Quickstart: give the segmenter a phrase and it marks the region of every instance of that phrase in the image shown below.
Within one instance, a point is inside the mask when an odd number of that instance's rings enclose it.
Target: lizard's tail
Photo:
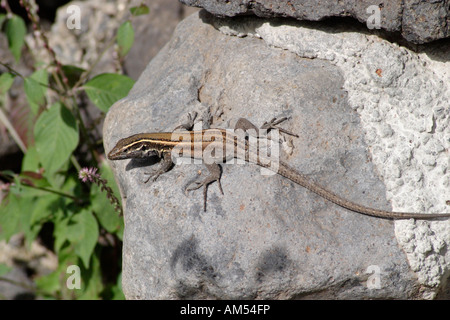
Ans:
[[[307,176],[300,173],[286,164],[280,161],[278,169],[278,174],[282,175],[295,183],[300,185],[326,199],[342,207],[355,212],[371,216],[389,219],[429,219],[448,218],[450,217],[450,213],[435,214],[419,213],[394,212],[371,208],[353,202],[343,198],[319,185]],[[259,164],[265,167],[270,169],[270,165],[265,165]]]

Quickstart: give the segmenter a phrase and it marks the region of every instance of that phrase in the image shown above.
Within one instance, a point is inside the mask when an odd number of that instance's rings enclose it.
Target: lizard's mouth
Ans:
[[[108,153],[107,158],[110,160],[121,160],[129,158],[129,155],[118,152],[114,149]]]

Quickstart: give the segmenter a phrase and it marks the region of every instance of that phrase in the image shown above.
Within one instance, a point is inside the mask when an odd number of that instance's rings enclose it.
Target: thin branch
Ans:
[[[27,149],[24,143],[15,129],[11,123],[8,118],[4,113],[1,107],[0,110],[0,123],[1,121],[9,132],[11,136],[16,143],[24,154],[26,153]]]

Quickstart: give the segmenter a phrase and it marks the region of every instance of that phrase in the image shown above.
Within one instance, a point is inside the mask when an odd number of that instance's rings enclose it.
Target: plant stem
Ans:
[[[37,37],[36,32],[37,31],[43,43],[44,47],[48,52],[53,63],[56,69],[56,73],[61,77],[63,83],[59,82],[59,92],[68,92],[68,80],[66,76],[62,70],[62,66],[60,62],[57,58],[54,50],[50,47],[48,39],[44,31],[41,27],[39,20],[39,17],[36,12],[38,8],[37,4],[33,1],[33,6],[29,0],[21,0],[20,4],[23,6],[27,13],[29,19],[31,20],[34,32],[32,33],[35,38]]]
[[[79,203],[80,201],[81,203],[81,199],[78,198],[69,194],[59,191],[43,187],[31,186],[33,185],[25,184],[21,184],[24,186],[32,188],[39,190],[45,191],[51,193],[64,197],[69,198],[75,202]]]
[[[6,63],[4,63],[0,61],[0,65],[1,65],[7,69],[8,69],[8,72],[23,79],[25,78],[18,72],[11,67]]]
[[[9,132],[11,136],[16,143],[24,154],[26,153],[27,149],[25,145],[17,132],[1,108],[0,109],[0,122],[2,122],[5,126]]]
[[[85,81],[91,73],[94,68],[99,62],[108,49],[115,43],[116,37],[114,36],[105,47],[103,51],[98,55],[96,59],[89,67],[80,77],[73,87],[71,91],[76,91]]]
[[[72,163],[78,172],[81,170],[81,166],[74,155],[73,156],[72,154],[70,159]]]

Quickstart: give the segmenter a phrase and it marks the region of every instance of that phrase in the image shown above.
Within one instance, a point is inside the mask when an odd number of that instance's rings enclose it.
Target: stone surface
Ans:
[[[255,1],[245,0],[233,0],[229,1],[219,0],[179,0],[186,5],[201,7],[216,15],[224,17],[231,17],[240,15],[253,14],[260,17],[290,17],[301,20],[317,21],[332,17],[352,17],[365,24],[374,11],[368,8],[374,5],[380,7],[380,26],[383,30],[400,32],[405,39],[414,43],[424,43],[439,39],[450,37],[450,2],[446,0],[442,1],[412,0],[375,1],[369,0],[346,0],[340,1],[318,0],[293,0],[289,1],[279,0],[259,0]]]
[[[169,39],[178,22],[191,13],[199,9],[187,7],[175,0],[141,0],[91,1],[73,1],[58,9],[55,22],[49,35],[51,45],[63,64],[71,64],[85,69],[90,68],[95,61],[99,59],[93,70],[93,74],[105,72],[116,72],[118,65],[117,57],[114,45],[108,48],[110,40],[123,22],[130,18],[135,32],[135,40],[133,46],[123,61],[126,74],[136,80],[142,71],[151,59]],[[67,8],[72,5],[79,6],[81,15],[80,29],[67,29],[67,22],[72,13],[71,11],[67,12]],[[131,18],[129,7],[140,5],[142,3],[146,4],[150,10],[149,14]],[[44,58],[47,52],[42,52]]]
[[[0,241],[0,264],[12,269],[5,274],[2,274],[0,278],[0,298],[10,300],[36,299],[35,294],[34,285],[30,275],[37,278],[48,274],[57,269],[58,265],[58,259],[56,255],[37,241],[34,241],[30,244],[25,243],[24,238],[22,234],[15,234],[8,242]]]
[[[244,19],[234,23],[216,19],[213,24],[225,33],[242,37],[249,35],[263,39],[268,45],[285,49],[301,56],[326,60],[339,67],[342,71],[346,80],[344,87],[348,93],[349,103],[360,115],[373,160],[387,187],[387,195],[396,211],[450,212],[446,203],[450,195],[449,151],[450,111],[448,104],[450,98],[450,69],[448,65],[450,58],[450,41],[442,42],[424,47],[420,53],[415,53],[405,48],[382,40],[375,36],[368,36],[361,30],[342,25],[333,27],[333,34],[327,25],[313,27],[308,23],[286,24],[279,20],[261,23],[255,19]],[[422,287],[422,298],[433,298],[448,281],[449,255],[447,248],[450,242],[450,222],[427,222],[397,221],[395,225],[397,239],[406,253],[412,269],[416,272]]]
[[[175,0],[147,0],[145,1],[137,1],[136,5],[142,2],[149,6],[150,12],[148,15],[138,16],[133,19],[133,25],[135,32],[135,43],[126,57],[124,67],[131,78],[137,79],[148,63],[160,50],[169,40],[177,24],[187,16],[198,10],[197,8],[187,7]]]
[[[300,171],[347,198],[369,206],[390,209],[386,196],[393,201],[398,211],[419,210],[444,212],[449,173],[445,168],[445,153],[439,145],[447,147],[445,125],[449,117],[443,94],[448,87],[439,78],[428,84],[432,62],[377,37],[356,32],[330,33],[299,22],[286,25],[279,21],[248,18],[233,20],[215,18],[203,11],[191,16],[179,24],[171,40],[147,67],[127,98],[116,103],[107,115],[104,127],[104,142],[107,153],[119,139],[140,132],[170,131],[184,120],[187,112],[196,111],[213,127],[230,128],[240,116],[259,124],[275,116],[291,116],[285,127],[301,135],[298,139],[287,138],[293,146],[292,155],[283,154],[282,158]],[[185,187],[205,174],[202,165],[178,165],[154,182],[143,184],[144,172],[152,171],[154,162],[117,161],[111,163],[121,190],[125,206],[123,289],[127,299],[230,298],[317,298],[340,299],[432,297],[439,289],[448,266],[448,222],[393,222],[352,213],[338,207],[279,176],[263,176],[255,165],[224,165],[222,183],[225,195],[221,195],[215,183],[209,187],[207,212],[203,212],[201,190],[185,194]],[[431,141],[428,163],[436,161],[436,166],[423,165],[421,146]],[[418,85],[426,85],[429,98],[418,99]],[[419,156],[403,159],[405,142],[411,153],[419,149]],[[414,256],[417,261],[412,267],[421,278],[419,282],[407,261]],[[421,114],[420,107],[432,101],[434,108]],[[380,276],[380,287],[374,289],[371,276]],[[428,117],[435,119],[432,128],[420,123]],[[408,136],[404,137],[403,126],[413,123]],[[395,233],[407,248],[399,246]],[[409,161],[409,167],[404,169],[402,161]],[[428,66],[419,63],[422,58],[428,62]]]

